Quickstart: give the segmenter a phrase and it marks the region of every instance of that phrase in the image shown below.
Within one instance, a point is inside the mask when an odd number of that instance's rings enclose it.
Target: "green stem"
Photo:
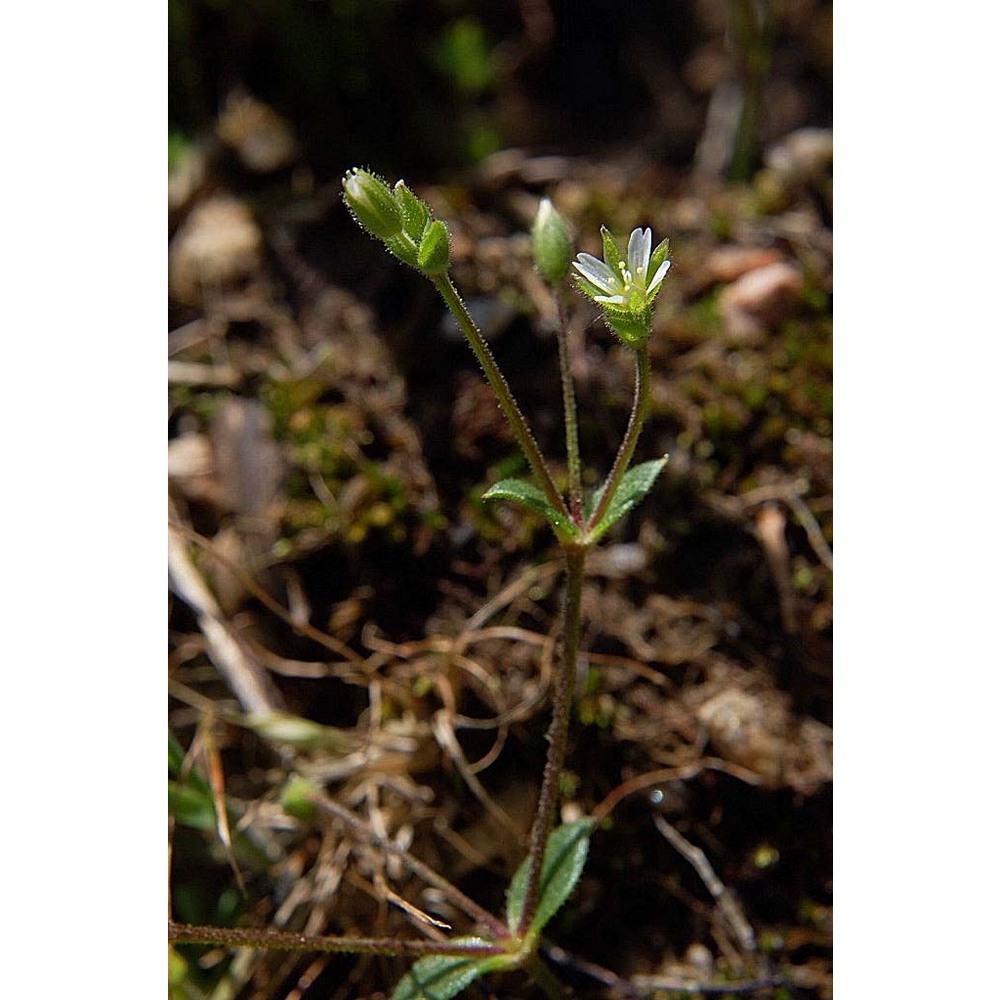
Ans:
[[[542,863],[547,842],[554,825],[558,796],[558,786],[567,752],[572,695],[575,678],[581,628],[581,601],[587,546],[564,545],[567,565],[567,582],[562,660],[554,691],[552,717],[547,737],[549,744],[538,803],[529,841],[529,867],[526,881],[525,900],[517,936],[523,939],[537,911]]]
[[[540,484],[551,506],[570,520],[570,515],[563,498],[557,489],[542,455],[527,423],[489,347],[473,320],[449,276],[445,274],[430,279],[455,318],[476,356],[507,420],[536,478]]]
[[[576,524],[583,524],[583,514],[582,489],[577,413],[571,363],[568,344],[568,334],[566,320],[562,302],[557,293],[558,324],[557,333],[557,340],[564,406],[564,415],[569,483],[569,502],[570,512]]]
[[[600,523],[609,506],[632,459],[643,423],[648,412],[650,379],[650,361],[648,347],[642,346],[635,351],[636,375],[635,392],[628,426],[614,463],[602,490],[599,501],[588,521],[587,528],[591,529]]]
[[[548,1000],[565,1000],[567,993],[566,988],[537,954],[533,954],[525,965],[525,969],[545,994]]]
[[[478,957],[505,954],[504,947],[486,942],[476,943],[460,943],[430,940],[410,940],[324,936],[315,936],[262,929],[227,928],[178,924],[169,922],[168,939],[176,943],[221,945],[226,947],[292,951],[373,954],[405,956],[446,955]]]

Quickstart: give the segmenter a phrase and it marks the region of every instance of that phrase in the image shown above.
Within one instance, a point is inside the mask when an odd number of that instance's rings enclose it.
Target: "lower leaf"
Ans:
[[[504,954],[478,957],[434,955],[419,959],[401,980],[392,995],[391,1000],[450,1000],[481,976],[488,973],[512,964],[515,960],[514,956]],[[487,942],[478,938],[464,938],[455,943],[480,943],[486,946]]]

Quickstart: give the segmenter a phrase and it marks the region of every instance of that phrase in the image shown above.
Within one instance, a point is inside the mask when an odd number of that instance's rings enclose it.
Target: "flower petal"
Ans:
[[[652,244],[652,231],[648,228],[644,230],[637,228],[632,231],[629,241],[627,254],[629,267],[634,277],[643,272],[649,263]]]
[[[621,281],[606,263],[587,253],[580,253],[572,266],[585,278],[601,290],[609,294],[616,293],[621,286]]]
[[[663,280],[671,265],[671,260],[665,260],[660,265],[652,279],[647,286],[647,293],[651,293],[655,291]]]

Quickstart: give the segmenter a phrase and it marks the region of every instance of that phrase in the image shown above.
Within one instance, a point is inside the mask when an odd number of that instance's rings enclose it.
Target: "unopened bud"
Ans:
[[[568,226],[548,198],[542,198],[532,231],[534,259],[539,272],[548,283],[554,285],[563,280],[568,272],[573,252]]]
[[[387,184],[375,175],[360,168],[355,168],[348,172],[343,181],[345,202],[358,223],[375,237],[385,240],[398,235],[403,229],[402,211]]]

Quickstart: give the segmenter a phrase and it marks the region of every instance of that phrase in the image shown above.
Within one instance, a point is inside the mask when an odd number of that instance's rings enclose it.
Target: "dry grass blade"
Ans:
[[[432,723],[432,729],[435,739],[452,760],[466,784],[490,815],[518,840],[523,839],[524,833],[494,801],[473,772],[465,758],[448,717],[448,713],[442,711],[435,714]]]
[[[652,818],[658,830],[689,862],[695,870],[712,896],[743,950],[748,956],[757,952],[756,937],[734,895],[721,881],[715,873],[707,857],[701,849],[692,844],[661,815],[657,815]]]
[[[199,731],[200,740],[204,750],[216,817],[216,831],[225,851],[226,856],[241,894],[246,897],[246,888],[242,874],[233,851],[225,789],[225,776],[221,757],[215,737],[215,717],[210,715],[204,719]]]
[[[283,699],[260,664],[248,653],[231,628],[223,619],[219,606],[189,556],[180,531],[172,526],[168,532],[168,554],[171,589],[193,609],[207,644],[209,655],[247,714],[264,713],[285,709]]]

